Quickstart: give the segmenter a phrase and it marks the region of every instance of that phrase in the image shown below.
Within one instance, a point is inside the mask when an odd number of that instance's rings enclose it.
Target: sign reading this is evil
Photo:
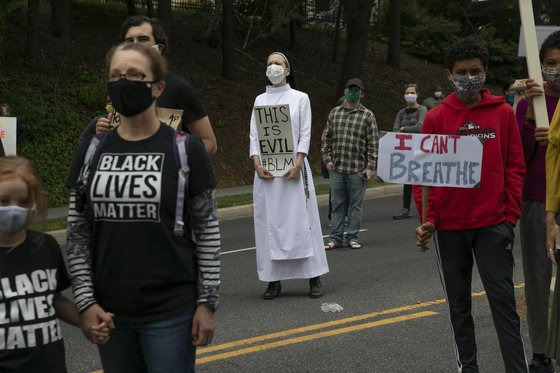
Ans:
[[[254,111],[262,166],[274,176],[282,176],[291,168],[295,165],[294,158],[294,150],[291,120],[289,104],[281,105],[255,106]]]
[[[413,134],[388,132],[380,137],[379,146],[378,176],[386,182],[404,184],[469,188],[475,188],[480,181],[482,158],[482,144],[478,138],[469,136],[430,134]]]

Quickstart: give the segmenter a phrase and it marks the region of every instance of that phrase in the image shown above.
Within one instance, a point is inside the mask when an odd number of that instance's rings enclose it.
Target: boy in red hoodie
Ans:
[[[448,301],[458,367],[460,372],[478,372],[474,326],[471,310],[471,286],[473,258],[476,262],[482,282],[486,291],[499,341],[506,372],[529,372],[520,331],[520,321],[516,309],[513,281],[514,258],[512,252],[514,233],[513,229],[519,218],[521,209],[521,193],[525,169],[522,147],[514,113],[503,97],[493,96],[487,89],[483,88],[489,60],[488,51],[478,40],[469,37],[455,42],[448,50],[446,60],[448,77],[454,90],[440,105],[428,112],[421,133],[477,136],[483,143],[482,174],[479,188],[472,189],[437,187],[430,187],[426,219],[416,230],[417,245],[425,247],[437,229],[437,258],[443,285]]]

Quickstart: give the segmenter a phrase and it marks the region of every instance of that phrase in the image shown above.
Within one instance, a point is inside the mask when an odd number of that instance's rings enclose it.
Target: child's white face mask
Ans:
[[[9,234],[16,233],[24,229],[27,223],[29,215],[29,209],[17,206],[0,206],[0,233]]]

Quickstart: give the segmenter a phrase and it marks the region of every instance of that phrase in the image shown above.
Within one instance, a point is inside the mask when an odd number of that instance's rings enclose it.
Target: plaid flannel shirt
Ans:
[[[364,171],[366,168],[375,171],[377,166],[379,135],[374,114],[368,109],[361,104],[355,109],[350,109],[346,107],[346,101],[343,104],[332,109],[328,117],[327,123],[322,136],[322,150],[321,148],[324,163],[333,162],[335,167],[334,170],[341,173],[355,173]]]

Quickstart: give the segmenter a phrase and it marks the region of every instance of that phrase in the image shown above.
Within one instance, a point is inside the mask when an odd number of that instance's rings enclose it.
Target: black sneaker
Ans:
[[[314,298],[318,298],[322,296],[322,294],[320,276],[316,276],[318,277],[310,278],[309,280],[310,288],[309,297]]]
[[[529,367],[529,372],[532,373],[553,373],[555,372],[554,365],[551,359],[550,358],[546,358],[543,360],[532,359],[530,364]]]
[[[393,216],[393,219],[397,220],[402,219],[409,218],[411,217],[410,210],[406,208],[403,208],[400,213],[397,214]]]
[[[263,295],[263,299],[268,300],[274,299],[280,295],[281,291],[281,282],[279,281],[275,281],[273,282],[269,282],[268,287],[264,294]]]

